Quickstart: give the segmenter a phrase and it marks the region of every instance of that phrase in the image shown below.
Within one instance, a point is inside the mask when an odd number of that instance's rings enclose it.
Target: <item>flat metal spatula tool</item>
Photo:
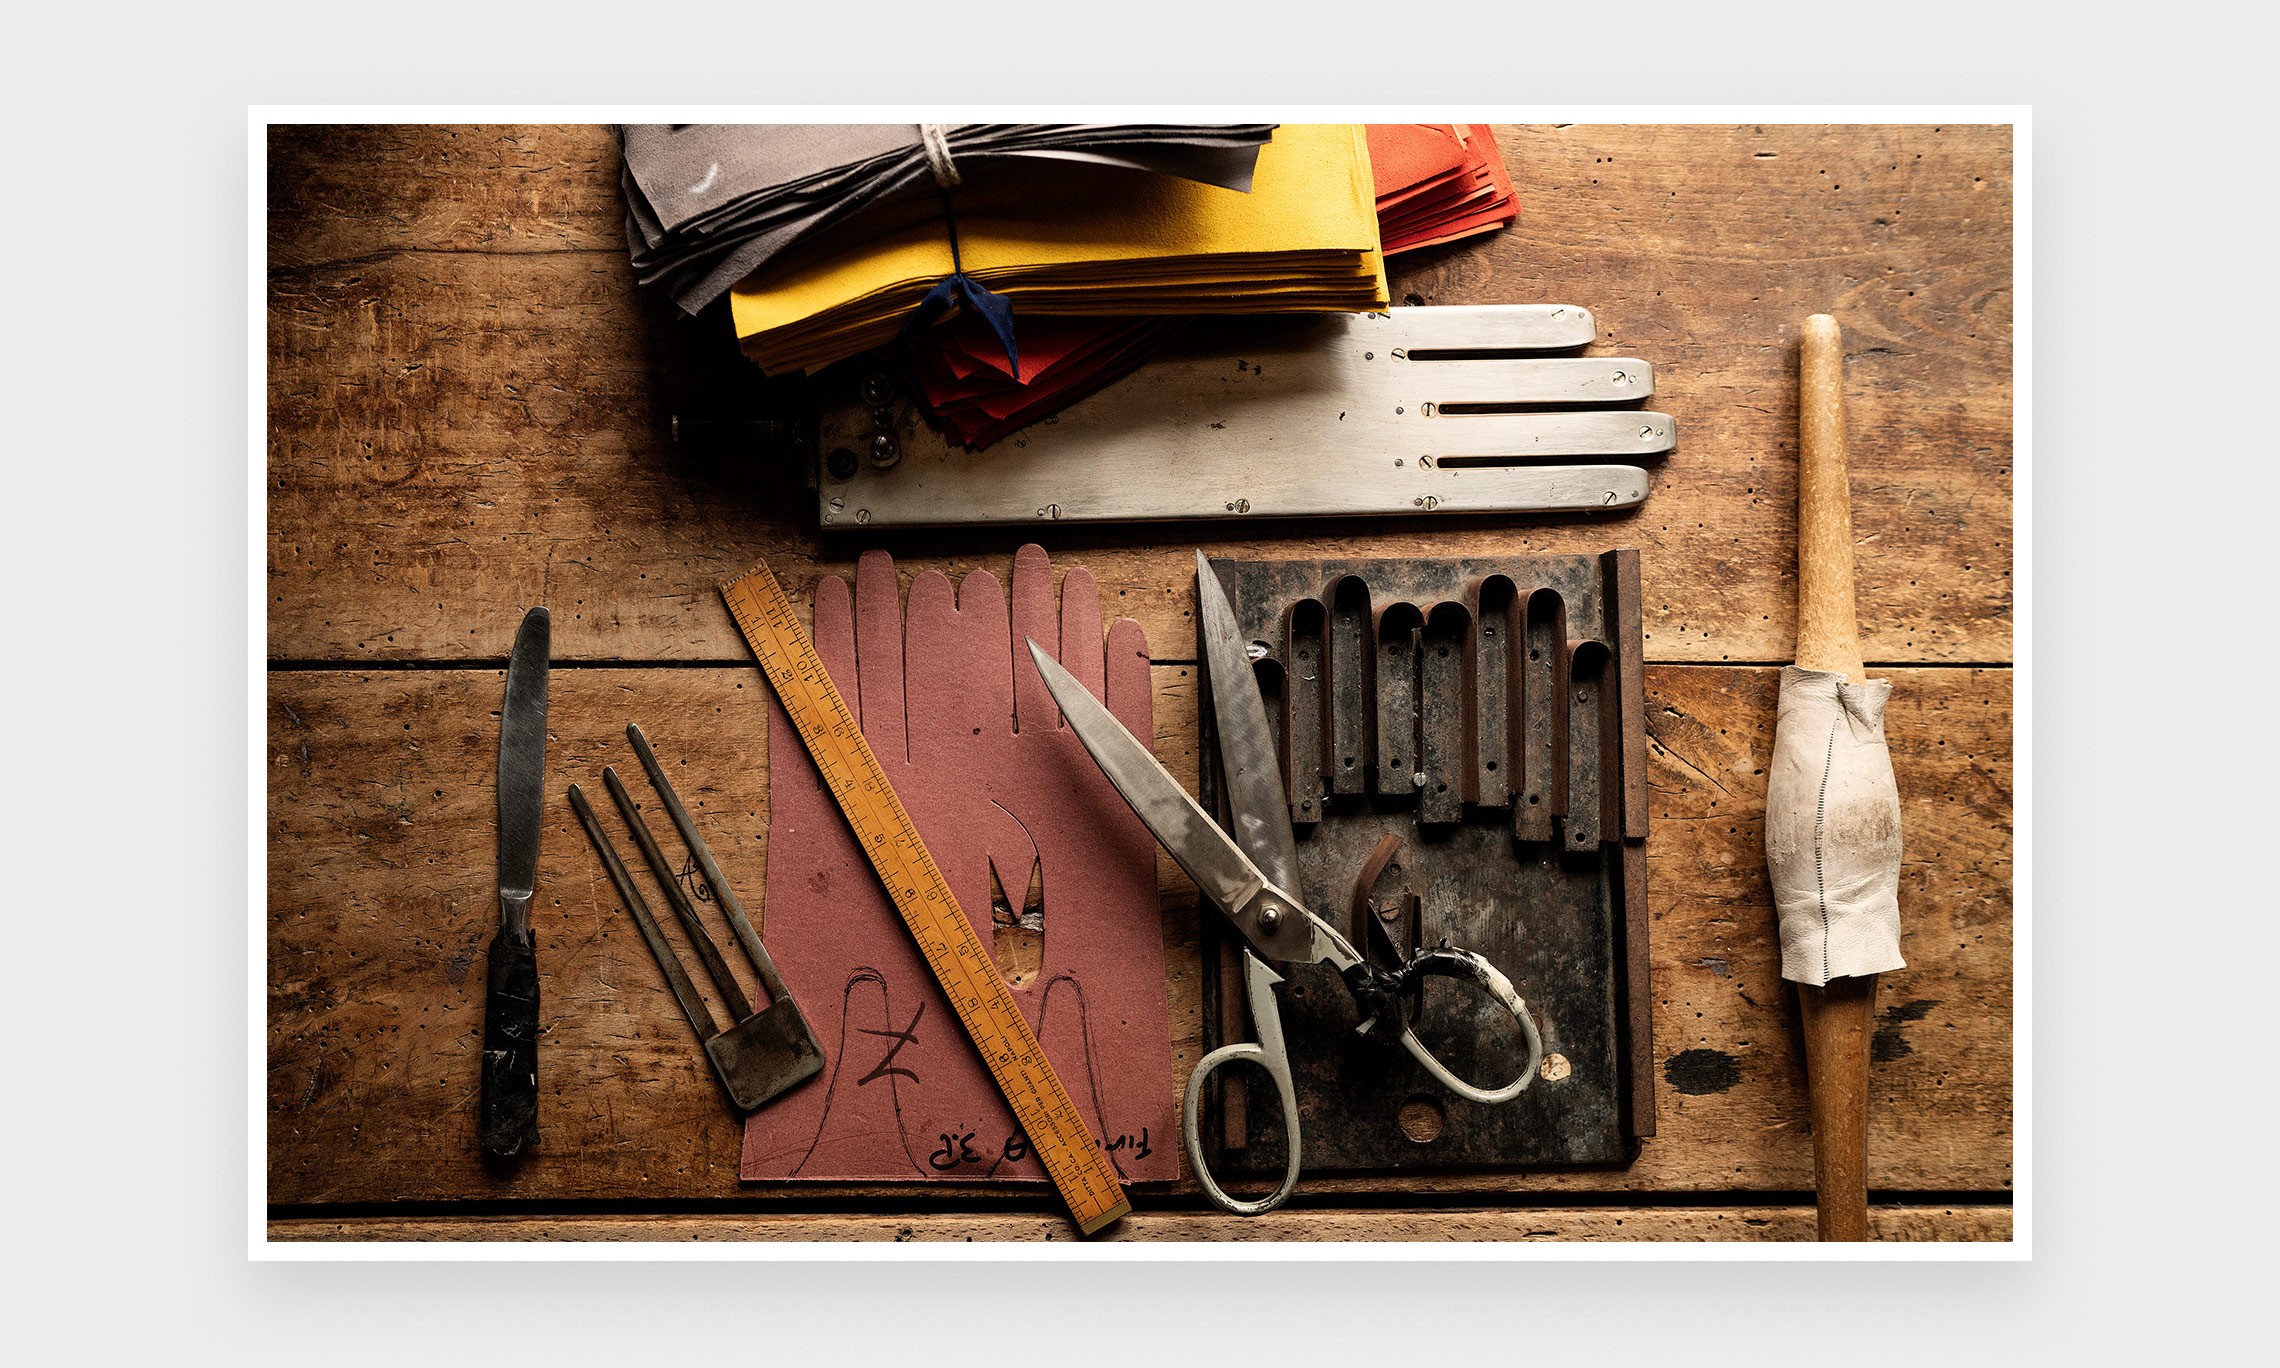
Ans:
[[[628,725],[627,734],[649,778],[766,991],[767,1005],[756,1010],[745,994],[613,768],[604,768],[604,782],[682,929],[727,1008],[733,1023],[720,1030],[578,786],[570,786],[569,799],[604,865],[732,1102],[749,1112],[819,1071],[823,1061],[818,1042],[638,726]]]

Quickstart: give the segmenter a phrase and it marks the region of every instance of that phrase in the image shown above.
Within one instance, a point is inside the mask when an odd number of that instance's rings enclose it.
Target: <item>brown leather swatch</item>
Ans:
[[[985,946],[997,939],[999,920],[1018,924],[1036,873],[1042,892],[1042,945],[1033,976],[1009,980],[1048,1057],[1126,1182],[1169,1181],[1177,1176],[1176,1120],[1154,842],[1062,722],[1021,640],[1033,636],[1094,690],[1137,736],[1154,735],[1146,637],[1136,622],[1119,618],[1104,634],[1097,586],[1084,569],[1068,570],[1056,605],[1051,564],[1034,544],[1016,553],[1009,600],[996,575],[978,569],[957,586],[933,570],[912,580],[906,612],[892,559],[876,550],[861,557],[853,593],[836,577],[818,581],[813,616],[816,648]],[[749,1117],[740,1168],[744,1180],[1045,1180],[1007,1108],[779,706],[770,701],[770,822],[763,935],[826,1053],[822,1075]],[[993,869],[1005,905],[992,917]]]

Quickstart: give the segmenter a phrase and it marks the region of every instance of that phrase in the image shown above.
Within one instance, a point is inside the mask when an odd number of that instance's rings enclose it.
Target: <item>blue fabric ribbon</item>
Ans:
[[[991,291],[963,272],[954,215],[946,190],[943,197],[953,260],[953,272],[941,280],[927,293],[906,319],[897,337],[906,341],[917,331],[932,325],[960,303],[974,310],[989,326],[1003,346],[1015,380],[1021,379],[1010,299]]]

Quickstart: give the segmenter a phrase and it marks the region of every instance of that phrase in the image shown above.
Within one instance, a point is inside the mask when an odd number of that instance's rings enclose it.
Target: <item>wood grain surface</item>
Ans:
[[[717,342],[635,289],[623,254],[614,142],[604,128],[291,127],[269,134],[268,1193],[276,1238],[1060,1238],[1046,1190],[961,1190],[956,1211],[925,1211],[909,1189],[739,1185],[736,1124],[560,796],[625,757],[623,724],[639,720],[671,764],[732,883],[754,904],[766,856],[764,688],[712,586],[762,556],[798,592],[874,543],[824,539],[803,523],[799,471],[674,446],[666,425],[690,382],[683,359]],[[1557,520],[1038,529],[1057,566],[1091,569],[1111,612],[1142,620],[1156,655],[1158,753],[1188,782],[1195,776],[1192,548],[1247,557],[1642,550],[1653,836],[1649,848],[1660,1131],[1631,1167],[1597,1171],[1305,1179],[1311,1207],[1249,1225],[1205,1211],[1192,1183],[1144,1192],[1126,1238],[1806,1238],[1812,1175],[1793,999],[1781,987],[1760,827],[1776,675],[1794,635],[1796,334],[1808,313],[1832,312],[1846,329],[1859,598],[1867,660],[1896,686],[1888,724],[1905,809],[1904,971],[1883,977],[1871,1086],[1870,1183],[1880,1238],[2007,1240],[2011,1173],[2011,157],[2004,127],[1499,127],[1525,212],[1512,231],[1395,260],[1395,295],[1412,303],[1580,302],[1606,330],[1592,351],[1645,357],[1682,438],[1637,514]],[[492,783],[503,661],[522,607],[554,609],[549,808],[533,916],[544,975],[540,1151],[510,1179],[484,1171],[473,1143],[483,954],[493,919]],[[1194,892],[1165,860],[1163,911],[1180,1073],[1198,1044]],[[1006,570],[1021,536],[956,531],[882,538],[902,572]],[[1578,1192],[1618,1204],[1481,1210]],[[689,1203],[749,1202],[755,1213],[672,1214]],[[1476,1204],[1461,1211],[1401,1205],[1429,1191]]]
[[[601,1199],[633,1193],[675,1200],[735,1196],[738,1129],[630,920],[620,909],[562,794],[628,759],[624,723],[641,722],[749,909],[766,867],[765,686],[755,667],[557,669],[550,698],[549,801],[532,922],[544,979],[539,1152],[507,1179],[485,1171],[473,1145],[484,951],[496,917],[489,833],[501,670],[297,671],[273,675],[270,711],[270,1185],[275,1203]],[[1650,748],[1649,876],[1660,1131],[1628,1169],[1364,1179],[1310,1176],[1307,1190],[1804,1190],[1813,1175],[1793,1002],[1783,990],[1760,822],[1778,673],[1770,667],[1650,667],[1646,683]],[[1870,1151],[1874,1189],[2002,1191],[2009,1184],[2009,672],[1998,670],[1896,670],[1889,717],[1911,851],[1901,890],[1909,968],[1887,977]],[[1195,893],[1168,858],[1160,860],[1178,1076],[1200,1055]],[[1158,755],[1188,784],[1197,770],[1192,666],[1158,666]]]
[[[1500,1209],[1469,1208],[1425,1211],[1282,1210],[1254,1219],[1214,1213],[1138,1212],[1103,1237],[1108,1242],[1193,1241],[1234,1242],[1407,1241],[1425,1243],[1500,1241],[1811,1241],[1814,1237],[1810,1208],[1774,1206],[1644,1208],[1616,1207]],[[294,1241],[463,1241],[726,1242],[853,1240],[900,1242],[1003,1240],[1066,1241],[1073,1237],[1067,1223],[1050,1218],[963,1213],[908,1216],[859,1216],[766,1213],[743,1216],[636,1216],[541,1219],[502,1217],[287,1219],[271,1222],[271,1239]],[[1889,1206],[1874,1212],[1871,1238],[1894,1241],[2001,1241],[2011,1238],[2011,1209],[1998,1206]]]

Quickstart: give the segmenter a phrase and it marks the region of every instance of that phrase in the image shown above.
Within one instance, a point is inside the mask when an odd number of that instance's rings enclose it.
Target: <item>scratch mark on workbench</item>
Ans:
[[[1729,797],[1735,796],[1717,777],[1664,743],[1656,740],[1653,745],[1656,752],[1673,761],[1681,768]]]

